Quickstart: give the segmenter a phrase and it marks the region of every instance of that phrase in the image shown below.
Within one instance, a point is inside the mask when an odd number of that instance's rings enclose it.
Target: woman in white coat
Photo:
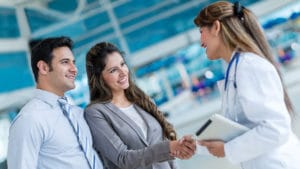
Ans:
[[[272,57],[270,48],[261,27],[253,13],[249,10],[243,7],[238,3],[233,4],[229,2],[224,2],[220,1],[212,4],[202,9],[193,22],[200,28],[202,47],[206,48],[206,53],[209,59],[213,60],[218,59],[222,59],[228,63],[228,65],[222,90],[222,94],[223,100],[222,109],[224,116],[250,128],[247,132],[227,142],[211,140],[207,141],[199,141],[199,144],[206,147],[209,153],[217,157],[225,157],[230,161],[235,164],[239,163],[243,169],[300,169],[300,145],[299,141],[292,131],[291,126],[291,117],[292,107],[290,101],[282,84],[278,69]]]

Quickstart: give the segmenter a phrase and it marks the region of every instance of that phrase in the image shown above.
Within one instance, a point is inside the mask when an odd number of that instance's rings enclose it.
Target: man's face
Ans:
[[[75,78],[77,74],[77,68],[75,64],[75,60],[72,51],[67,47],[61,47],[54,49],[52,53],[53,57],[51,64],[51,70],[50,68],[47,76],[48,84],[52,91],[53,92],[59,95],[62,95],[67,91],[75,88]]]

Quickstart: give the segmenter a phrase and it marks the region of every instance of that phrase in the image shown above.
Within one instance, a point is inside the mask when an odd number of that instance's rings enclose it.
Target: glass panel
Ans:
[[[25,9],[26,17],[27,15],[29,25],[32,33],[36,32],[36,31],[51,25],[60,21],[58,18],[56,18],[46,15],[39,11],[32,9]]]
[[[90,31],[92,29],[96,28],[100,26],[103,26],[105,24],[109,24],[109,20],[110,21],[108,16],[106,12],[101,12],[103,13],[99,13],[88,18],[87,18],[83,21],[85,25],[87,30]]]
[[[0,7],[0,38],[15,38],[20,36],[20,32],[18,26],[17,20],[15,12],[15,9],[11,8],[8,8]]]
[[[87,2],[88,4],[100,1],[98,0],[87,0]]]
[[[86,4],[84,8],[81,12],[83,13],[81,14],[85,14],[90,12],[94,10],[97,10],[98,8],[100,9],[102,4],[98,1],[100,0],[90,0],[90,2],[88,1],[87,3],[89,4]]]
[[[66,26],[48,33],[44,34],[38,38],[43,38],[55,36],[67,36],[73,38],[75,38],[81,35],[86,32],[86,29],[84,24],[80,21],[75,23],[67,25]]]
[[[104,31],[100,32],[86,38],[79,41],[77,41],[76,40],[75,45],[74,47],[76,48],[81,47],[81,46],[90,44],[93,45],[98,42],[93,42],[96,41],[104,41],[108,39],[103,37],[105,37],[111,35],[113,35],[114,31],[111,27],[110,29],[108,29]]]
[[[50,0],[52,1],[48,1],[48,8],[58,11],[65,13],[74,11],[74,9],[75,11],[78,5],[77,0]]]
[[[0,56],[0,78],[1,76],[0,83],[1,84],[0,93],[1,93],[23,88],[31,86],[35,85],[34,84],[33,76],[32,76],[30,67],[29,67],[27,59],[27,56],[25,52],[17,52],[13,53],[1,53]]]
[[[168,31],[168,27],[162,21],[158,21],[148,26],[129,33],[125,35],[125,37],[126,39],[131,52],[135,52],[141,49],[154,44],[160,41],[172,36],[174,34],[173,33]],[[162,25],[166,26],[164,28],[166,29],[161,29]]]
[[[178,6],[179,3],[178,3],[172,2],[174,3],[170,3],[157,9],[144,14],[131,19],[127,21],[122,21],[122,17],[120,20],[121,26],[120,24],[121,28],[125,28],[131,26],[140,22],[142,22],[152,17],[154,17],[161,13],[166,12],[171,9],[177,6]],[[143,10],[140,10],[140,12],[143,12]]]
[[[131,51],[134,52],[146,47],[154,44],[158,42],[166,39],[176,35],[185,31],[191,29],[195,27],[193,23],[193,21],[194,15],[198,9],[194,8],[193,8],[186,11],[155,22],[148,25],[125,35]]]
[[[123,18],[123,17],[128,15],[131,14],[144,10],[161,1],[155,0],[146,0],[148,1],[142,0],[131,0],[119,6],[114,9],[115,13],[118,19],[119,18]]]
[[[130,32],[125,32],[125,35],[129,47],[132,52],[135,52],[153,44],[171,37],[195,27],[193,20],[195,16],[199,11],[200,8],[209,4],[212,1],[199,2],[199,6],[189,8],[184,11],[180,11],[176,14],[174,14],[168,17],[157,20],[153,23],[149,19],[157,16],[160,14],[166,14],[177,7],[180,9],[180,7],[186,4],[191,1],[174,1],[174,3],[171,3],[166,6],[160,8],[151,12],[142,15],[127,21],[122,22],[122,16],[127,16],[124,14],[119,16],[121,23],[121,28],[125,31],[128,27],[132,26],[137,25],[142,22],[149,21],[149,24],[144,25],[143,27],[139,27],[135,30],[130,30]],[[141,6],[135,4],[133,7],[127,9],[123,9],[124,6],[132,4],[136,1],[132,1],[115,9],[117,15],[119,12],[118,10],[124,12],[127,10],[126,14],[132,14],[130,10],[136,11],[141,10],[139,11],[146,10],[142,7],[147,3],[145,3]]]

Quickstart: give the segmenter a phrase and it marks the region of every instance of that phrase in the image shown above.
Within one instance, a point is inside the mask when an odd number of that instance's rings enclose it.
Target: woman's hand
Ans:
[[[205,141],[202,140],[201,142],[199,139],[198,144],[200,144],[198,145],[205,146],[211,154],[219,158],[221,157],[225,157],[224,142],[219,140],[215,140]]]
[[[184,136],[179,140],[175,141],[171,141],[170,144],[170,150],[171,156],[173,156],[182,159],[188,159],[192,157],[195,153],[196,149],[196,141],[191,137],[193,136]]]

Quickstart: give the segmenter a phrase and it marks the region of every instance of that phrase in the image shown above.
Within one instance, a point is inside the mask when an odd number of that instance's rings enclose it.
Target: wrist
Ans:
[[[176,154],[178,141],[170,141],[169,148],[170,150],[169,151],[172,155],[173,156],[177,155]]]

